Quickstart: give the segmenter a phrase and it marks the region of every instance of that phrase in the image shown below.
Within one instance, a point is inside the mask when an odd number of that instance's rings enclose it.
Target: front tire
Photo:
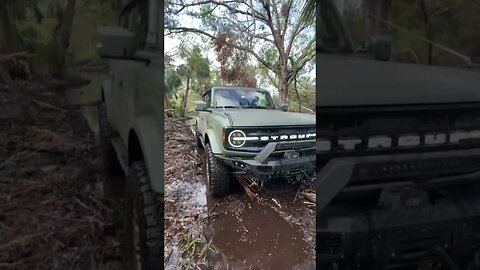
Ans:
[[[226,195],[229,193],[232,179],[232,175],[228,167],[218,158],[213,154],[210,144],[207,143],[204,150],[204,177],[206,181],[208,192],[214,197],[221,197]]]
[[[163,205],[163,200],[161,195],[153,191],[145,164],[143,161],[132,163],[129,172],[128,183],[126,193],[126,229],[127,269],[144,270],[163,269]]]

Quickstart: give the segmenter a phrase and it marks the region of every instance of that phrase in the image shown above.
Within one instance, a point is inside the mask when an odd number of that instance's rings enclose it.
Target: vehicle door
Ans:
[[[197,119],[197,126],[199,130],[200,134],[204,135],[206,133],[207,129],[207,118],[210,113],[209,111],[199,111],[199,115]],[[211,105],[211,91],[212,90],[208,91],[202,96],[202,100],[207,104],[207,109],[210,109]]]
[[[147,66],[145,61],[131,59],[133,60],[124,60],[118,63],[117,70],[116,95],[118,99],[116,103],[118,107],[117,114],[119,126],[119,132],[121,137],[124,142],[127,142],[129,132],[135,118],[135,101],[136,97],[137,81],[141,72]],[[135,50],[137,51],[144,50],[146,46],[146,40],[148,25],[148,1],[132,1],[131,4],[126,6],[122,12],[121,19],[122,26],[135,34]]]

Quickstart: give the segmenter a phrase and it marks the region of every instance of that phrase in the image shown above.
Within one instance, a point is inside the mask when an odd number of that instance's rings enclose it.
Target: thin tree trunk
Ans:
[[[428,13],[428,9],[425,0],[420,0],[420,5],[422,13],[425,26],[425,30],[426,38],[433,42],[433,35],[431,27],[430,17]],[[427,55],[428,59],[428,63],[429,65],[433,65],[433,44],[429,42],[427,44],[428,48]]]
[[[295,76],[294,81],[294,89],[296,93],[298,102],[298,107],[300,114],[301,112],[302,107],[301,104],[300,95],[298,90],[297,87],[297,79]]]
[[[12,52],[12,30],[11,28],[10,19],[7,7],[6,1],[0,0],[0,53],[8,53]]]
[[[55,75],[63,78],[66,64],[66,57],[69,46],[70,39],[73,27],[75,13],[75,9],[77,0],[68,0],[67,4],[64,10],[59,12],[58,17],[58,24],[54,34],[56,38],[58,44],[59,54],[59,59],[60,63]]]
[[[168,96],[166,95],[164,95],[164,107],[165,111],[167,109],[169,109],[170,105],[169,107],[169,103]]]
[[[288,97],[288,82],[285,74],[283,73],[282,72],[279,76],[279,88],[280,100],[282,104],[287,103]]]
[[[189,91],[190,85],[190,77],[187,77],[186,89],[185,94],[182,101],[182,108],[183,108],[182,113],[183,115],[181,116],[185,116],[186,115],[187,105]]]

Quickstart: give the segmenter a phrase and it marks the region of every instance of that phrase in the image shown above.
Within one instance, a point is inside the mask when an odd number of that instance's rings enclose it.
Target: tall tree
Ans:
[[[8,9],[7,5],[7,1],[3,0],[0,0],[0,53],[8,53],[12,51],[12,27],[11,23]]]
[[[177,26],[178,23],[165,26],[168,34],[186,32],[193,32],[202,34],[209,37],[216,42],[217,47],[226,46],[248,53],[251,57],[273,72],[277,79],[281,101],[285,102],[288,96],[289,85],[293,82],[295,74],[315,57],[315,47],[314,22],[302,20],[302,8],[303,0],[266,0],[262,1],[244,0],[234,0],[222,1],[212,0],[184,2],[180,0],[176,1],[171,0],[169,4],[175,8],[168,8],[168,12],[176,14],[184,13],[202,20],[202,27]],[[293,57],[298,65],[292,66],[289,61],[289,57]],[[200,9],[188,9],[194,6],[200,6]],[[268,56],[268,52],[275,57]]]
[[[186,81],[185,86],[185,92],[182,99],[182,114],[186,114],[189,92],[193,83],[195,80],[198,84],[198,93],[202,95],[207,85],[207,82],[210,77],[210,71],[208,59],[202,55],[202,51],[200,47],[196,45],[192,47],[186,46],[181,46],[179,55],[184,59],[186,63],[178,67],[177,71],[178,75],[184,77]]]
[[[165,109],[168,109],[170,104],[169,99],[171,96],[175,94],[177,90],[182,84],[182,80],[178,73],[175,69],[175,67],[172,63],[172,61],[171,57],[165,56],[164,60],[165,66],[165,90],[164,101]]]
[[[58,21],[53,36],[56,42],[56,47],[59,52],[59,65],[55,71],[55,76],[60,77],[64,77],[64,71],[66,64],[66,59],[67,53],[69,46],[71,34],[73,27],[73,25],[77,0],[68,0],[68,1],[64,9],[57,1],[57,17]]]

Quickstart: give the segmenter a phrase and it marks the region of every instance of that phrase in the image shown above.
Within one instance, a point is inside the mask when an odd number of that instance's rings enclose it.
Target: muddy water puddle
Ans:
[[[213,237],[213,243],[219,252],[216,256],[210,256],[211,269],[310,269],[314,269],[313,259],[310,253],[310,246],[305,240],[305,236],[302,228],[284,218],[268,204],[255,201],[250,201],[248,197],[243,194],[235,194],[220,200],[207,197],[210,211],[212,211],[206,232],[208,236]]]

